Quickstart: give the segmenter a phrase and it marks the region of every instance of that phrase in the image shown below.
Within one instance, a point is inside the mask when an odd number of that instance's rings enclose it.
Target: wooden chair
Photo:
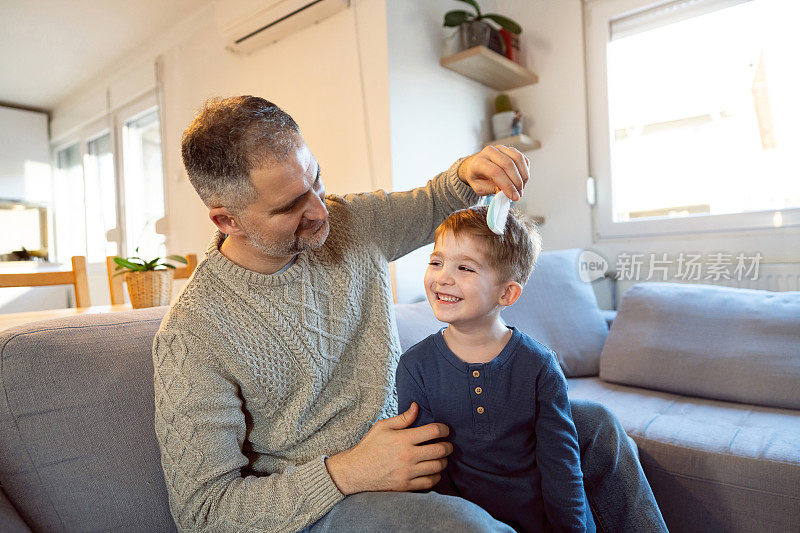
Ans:
[[[72,256],[71,261],[73,270],[65,271],[37,272],[29,273],[0,273],[0,288],[64,285],[73,285],[75,291],[76,307],[91,307],[85,256]]]
[[[112,305],[120,305],[124,303],[123,276],[115,276],[119,271],[116,270],[117,265],[113,260],[113,256],[108,256],[106,261],[111,301]],[[173,272],[174,279],[186,279],[190,277],[197,265],[197,254],[186,254],[186,259],[188,264],[184,267],[176,268]]]

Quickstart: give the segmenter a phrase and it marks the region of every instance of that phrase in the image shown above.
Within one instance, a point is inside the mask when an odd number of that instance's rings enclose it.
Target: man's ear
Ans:
[[[509,281],[506,285],[503,293],[500,298],[499,303],[504,306],[509,306],[515,303],[522,293],[523,287],[518,283],[513,281]]]
[[[244,233],[242,228],[238,221],[238,216],[235,215],[225,207],[216,207],[209,210],[209,217],[215,225],[219,228],[221,232],[227,235],[243,235]]]

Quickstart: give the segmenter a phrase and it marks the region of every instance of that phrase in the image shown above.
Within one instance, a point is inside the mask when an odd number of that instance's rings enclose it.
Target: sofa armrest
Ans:
[[[7,533],[31,533],[32,531],[24,521],[6,495],[4,491],[0,487],[0,531]]]
[[[615,318],[617,314],[617,310],[608,310],[603,309],[601,312],[606,321],[607,324],[610,329],[612,324],[612,323]]]

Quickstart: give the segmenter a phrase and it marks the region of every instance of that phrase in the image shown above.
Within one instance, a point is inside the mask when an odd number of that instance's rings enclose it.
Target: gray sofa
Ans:
[[[599,310],[591,286],[578,280],[577,249],[543,253],[522,299],[504,313],[505,319],[556,350],[569,381],[571,397],[592,398],[613,410],[638,445],[640,458],[671,531],[799,531],[800,511],[800,293],[771,293],[702,286],[650,283],[636,285],[627,292],[617,313]],[[166,308],[44,321],[0,331],[0,531],[173,531],[154,430],[151,343]],[[398,332],[404,349],[440,327],[424,303],[396,306]]]

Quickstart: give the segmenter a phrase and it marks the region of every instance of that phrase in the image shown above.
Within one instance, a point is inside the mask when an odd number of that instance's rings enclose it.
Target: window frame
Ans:
[[[590,174],[596,181],[596,198],[593,214],[595,221],[595,238],[600,239],[740,231],[759,230],[773,231],[788,227],[800,227],[800,208],[754,211],[739,213],[708,215],[693,215],[671,218],[655,218],[614,222],[612,204],[611,143],[613,136],[610,114],[608,94],[607,46],[610,41],[610,25],[612,21],[641,11],[669,3],[670,0],[584,0],[584,18],[589,158]],[[781,225],[775,225],[776,213],[780,213]]]
[[[155,110],[158,117],[161,142],[162,177],[162,192],[164,200],[164,216],[160,221],[166,220],[168,209],[167,184],[167,176],[164,166],[165,157],[164,148],[164,129],[162,112],[155,91],[150,91],[145,95],[117,108],[114,112],[113,120],[114,126],[114,143],[115,157],[115,168],[118,178],[117,182],[118,206],[118,216],[122,223],[118,224],[120,247],[120,254],[127,257],[133,255],[134,250],[128,248],[126,223],[128,219],[126,214],[125,195],[125,155],[123,145],[123,129],[126,123],[133,121]],[[155,228],[157,233],[164,234],[158,231],[158,221]]]
[[[142,95],[127,103],[112,109],[110,113],[81,126],[77,131],[62,139],[55,145],[51,145],[51,166],[53,170],[51,180],[56,180],[57,156],[59,152],[75,144],[79,146],[81,166],[84,188],[84,200],[86,196],[86,157],[88,153],[88,143],[108,133],[110,137],[114,166],[115,196],[115,207],[117,215],[117,224],[114,237],[110,242],[116,242],[119,255],[125,257],[132,255],[133,250],[128,250],[126,226],[124,159],[122,141],[124,124],[157,109],[161,139],[162,175],[162,184],[164,199],[164,219],[167,215],[168,206],[166,173],[164,167],[164,138],[163,115],[155,90],[150,90]],[[69,258],[59,256],[57,230],[54,222],[49,237],[53,252],[50,257],[52,261],[69,263]],[[98,264],[105,270],[105,260],[88,264],[92,271],[99,269]],[[84,210],[84,221],[87,214]],[[54,221],[56,213],[52,213]],[[89,250],[85,248],[84,255]]]
[[[84,132],[86,128],[82,128],[81,130],[67,137],[58,144],[51,148],[51,190],[55,195],[58,166],[58,153],[74,145],[78,145],[81,167],[84,201],[85,203],[85,189],[86,181],[85,176],[84,159],[86,152],[86,145],[87,141],[84,137]],[[58,228],[54,197],[50,198],[51,205],[48,208],[51,213],[48,217],[50,226],[48,241],[49,251],[49,261],[59,264],[69,264],[70,257],[62,257],[62,253],[59,249],[59,228]],[[86,213],[84,209],[83,213],[84,223],[84,228],[86,224]],[[85,245],[82,253],[86,253]],[[86,238],[84,229],[84,239]]]

